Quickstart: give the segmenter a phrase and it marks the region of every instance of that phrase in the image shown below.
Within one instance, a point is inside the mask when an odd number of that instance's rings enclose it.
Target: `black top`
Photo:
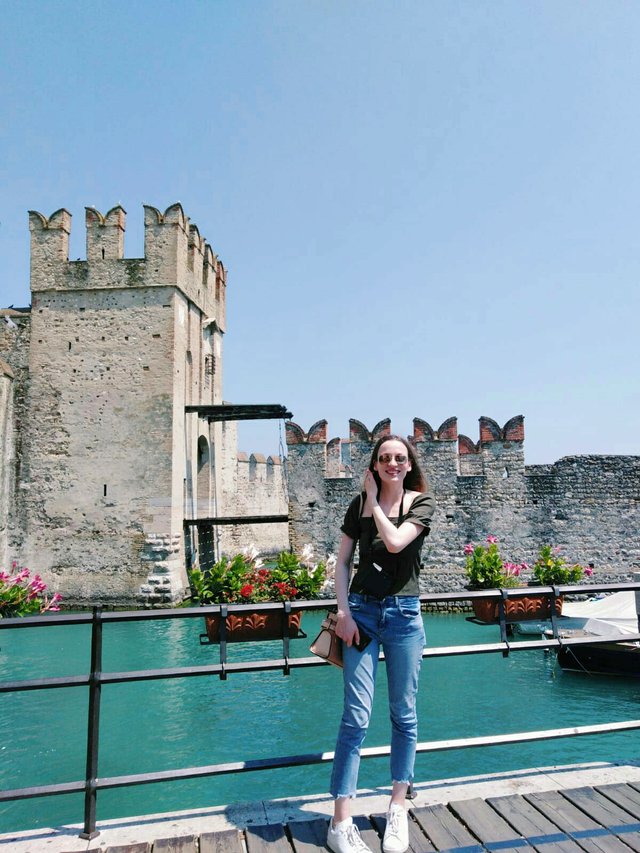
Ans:
[[[430,533],[430,521],[435,509],[435,499],[431,493],[421,493],[415,497],[406,514],[398,519],[390,518],[391,522],[410,521],[420,524],[423,528],[416,538],[397,554],[390,554],[380,537],[373,517],[361,517],[361,500],[359,495],[351,503],[347,511],[341,530],[349,537],[359,542],[359,566],[350,586],[350,592],[361,592],[359,579],[371,566],[374,561],[394,575],[395,579],[388,595],[419,596],[420,555],[424,539]]]

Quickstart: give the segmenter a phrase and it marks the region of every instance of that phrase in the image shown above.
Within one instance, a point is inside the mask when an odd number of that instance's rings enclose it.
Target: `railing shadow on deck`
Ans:
[[[0,620],[0,630],[8,630],[77,625],[91,625],[91,653],[90,672],[85,675],[0,682],[0,694],[87,686],[89,693],[85,779],[68,782],[0,791],[0,802],[74,793],[84,793],[84,823],[81,837],[89,839],[97,837],[97,791],[181,779],[190,779],[329,762],[333,760],[333,752],[311,753],[176,769],[156,772],[105,777],[98,777],[101,687],[105,684],[218,675],[223,681],[232,673],[282,670],[286,676],[294,669],[328,665],[318,657],[290,658],[288,633],[283,637],[282,657],[264,660],[229,663],[226,656],[225,620],[221,619],[220,661],[212,665],[117,672],[104,672],[102,668],[102,646],[104,625],[122,622],[201,618],[206,615],[248,612],[291,612],[292,602],[283,602],[133,611],[107,612],[98,606],[89,613],[65,613]],[[640,594],[640,582],[603,585],[571,585],[425,594],[419,596],[423,605],[491,598],[498,602],[501,642],[429,648],[424,649],[423,658],[499,653],[506,657],[513,652],[541,649],[557,649],[586,643],[583,638],[563,638],[559,637],[553,602],[559,596],[615,591],[636,591],[636,600]],[[417,751],[421,753],[528,742],[640,729],[640,719],[614,723],[425,742],[418,743]],[[540,640],[510,642],[504,603],[507,599],[529,596],[533,593],[551,597],[552,635]],[[295,610],[325,610],[336,605],[334,600],[294,601]],[[588,639],[591,644],[640,641],[640,631],[636,634]],[[390,746],[363,748],[362,759],[389,755]],[[282,620],[286,633],[288,620]]]

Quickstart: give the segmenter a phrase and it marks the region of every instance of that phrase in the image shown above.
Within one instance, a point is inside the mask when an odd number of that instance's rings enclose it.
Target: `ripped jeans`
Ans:
[[[390,596],[382,600],[367,595],[350,593],[349,605],[352,616],[372,640],[363,652],[343,644],[344,680],[344,708],[336,745],[330,788],[333,798],[355,796],[360,759],[360,750],[365,738],[371,715],[378,660],[379,648],[383,648],[386,664],[390,718],[392,727],[390,765],[392,782],[409,783],[413,778],[417,733],[416,699],[419,674],[425,640],[419,598],[411,596]]]

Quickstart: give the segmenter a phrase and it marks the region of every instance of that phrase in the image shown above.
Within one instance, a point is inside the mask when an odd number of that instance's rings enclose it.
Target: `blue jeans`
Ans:
[[[413,778],[417,733],[416,699],[419,673],[425,641],[419,598],[410,596],[389,596],[381,601],[371,596],[351,593],[348,598],[351,615],[371,638],[371,642],[363,652],[343,644],[344,678],[344,709],[337,740],[331,780],[330,791],[334,798],[355,796],[360,759],[360,751],[370,721],[380,645],[383,649],[386,663],[389,707],[392,728],[390,764],[392,782],[409,783]]]

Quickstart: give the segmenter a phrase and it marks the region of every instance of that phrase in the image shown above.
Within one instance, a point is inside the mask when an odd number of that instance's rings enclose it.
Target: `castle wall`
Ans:
[[[0,567],[6,567],[8,563],[8,551],[9,507],[12,497],[13,488],[12,473],[14,466],[13,428],[13,371],[7,363],[0,358]]]
[[[145,206],[145,258],[124,259],[125,212],[118,206],[104,216],[91,207],[86,211],[87,261],[68,262],[71,215],[62,209],[48,218],[30,211],[32,304],[26,415],[20,434],[23,445],[20,479],[24,497],[16,523],[13,551],[22,563],[30,562],[66,600],[81,603],[91,601],[166,603],[180,599],[185,587],[183,520],[189,507],[214,499],[217,478],[213,469],[198,477],[198,449],[203,439],[210,448],[216,441],[216,431],[205,419],[185,414],[185,403],[215,403],[221,398],[221,342],[225,327],[225,269],[177,204],[163,213]]]
[[[482,542],[489,533],[497,536],[505,559],[532,564],[542,543],[559,545],[569,560],[595,566],[595,580],[603,583],[631,579],[632,572],[640,567],[640,457],[608,456],[566,457],[549,466],[524,466],[524,420],[520,415],[501,427],[489,418],[480,418],[480,440],[476,443],[458,434],[456,420],[451,418],[435,431],[423,420],[414,419],[413,445],[437,502],[431,533],[425,542],[421,580],[423,591],[447,591],[465,587],[463,547],[467,542]],[[362,476],[377,438],[390,433],[390,421],[381,421],[370,433],[360,421],[351,420],[349,439],[327,441],[327,421],[316,422],[306,434],[297,424],[287,424],[288,468],[292,545],[299,547],[308,540],[323,552],[336,552],[340,538],[340,527],[348,504],[358,492]],[[355,477],[335,476],[336,442],[348,444]]]
[[[22,426],[27,422],[28,406],[29,373],[28,368],[30,337],[30,314],[28,309],[2,309],[0,313],[0,353],[2,390],[0,394],[0,436],[2,466],[0,472],[0,568],[7,568],[15,555],[15,547],[19,541],[18,533],[24,514],[25,483],[23,478],[24,440]]]

